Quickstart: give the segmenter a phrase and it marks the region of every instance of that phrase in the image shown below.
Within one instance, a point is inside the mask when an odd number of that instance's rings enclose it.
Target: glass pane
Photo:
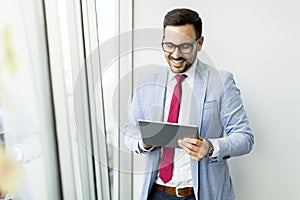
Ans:
[[[116,61],[117,53],[117,44],[115,38],[116,33],[117,29],[117,14],[116,16],[117,8],[116,1],[112,1],[96,0],[97,9],[98,33],[99,40],[99,44],[101,63],[101,72],[103,89],[104,107],[107,138],[107,145],[109,176],[110,181],[109,181],[112,198],[110,199],[118,199],[118,170],[114,170],[118,167],[117,158],[117,152],[115,147],[117,147],[119,142],[118,131],[118,86],[118,62]],[[112,101],[113,97],[116,100]]]
[[[131,102],[132,80],[132,56],[131,52],[133,39],[132,41],[132,1],[112,1],[96,0],[97,6],[98,33],[100,44],[101,70],[105,110],[105,114],[108,142],[107,146],[108,150],[110,174],[110,181],[112,193],[112,199],[133,199],[132,176],[132,154],[123,143],[123,136],[121,130],[122,126],[127,118],[127,110],[130,100]]]
[[[0,94],[1,101],[0,114],[2,119],[1,123],[6,155],[11,161],[9,168],[12,175],[7,172],[5,177],[0,175],[2,181],[6,182],[8,193],[3,188],[2,194],[6,193],[9,196],[19,197],[22,199],[58,199],[61,197],[60,184],[58,177],[58,163],[56,157],[55,133],[53,123],[52,103],[48,68],[46,43],[42,1],[36,1],[30,0],[25,2],[21,1],[13,1],[1,2],[0,9]],[[0,163],[0,170],[3,169],[3,163]],[[11,185],[7,185],[11,179]]]

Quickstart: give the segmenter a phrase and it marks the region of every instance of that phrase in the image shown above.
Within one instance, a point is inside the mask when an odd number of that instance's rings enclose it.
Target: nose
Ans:
[[[181,53],[178,48],[179,47],[175,47],[174,52],[173,50],[172,56],[175,58],[181,57]]]

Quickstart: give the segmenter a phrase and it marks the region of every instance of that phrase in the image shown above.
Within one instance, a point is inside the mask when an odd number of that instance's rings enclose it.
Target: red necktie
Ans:
[[[187,75],[176,75],[176,79],[177,83],[175,86],[171,102],[170,107],[168,118],[168,122],[177,123],[178,123],[178,116],[180,108],[181,94],[182,92],[181,83]],[[160,166],[160,171],[159,176],[164,183],[166,183],[170,181],[172,177],[173,165],[174,148],[166,147],[164,147]]]

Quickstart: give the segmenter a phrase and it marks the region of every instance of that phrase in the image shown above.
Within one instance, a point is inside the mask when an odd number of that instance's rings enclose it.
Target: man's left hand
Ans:
[[[203,138],[182,138],[184,139],[179,139],[178,142],[179,146],[185,150],[191,157],[193,159],[197,161],[199,161],[208,154],[208,153],[210,146],[209,142]]]

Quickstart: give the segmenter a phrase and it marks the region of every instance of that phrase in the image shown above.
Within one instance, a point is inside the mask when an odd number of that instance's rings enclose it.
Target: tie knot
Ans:
[[[181,84],[180,83],[188,76],[185,74],[179,74],[181,75],[176,75],[176,78],[175,76],[177,83]]]

